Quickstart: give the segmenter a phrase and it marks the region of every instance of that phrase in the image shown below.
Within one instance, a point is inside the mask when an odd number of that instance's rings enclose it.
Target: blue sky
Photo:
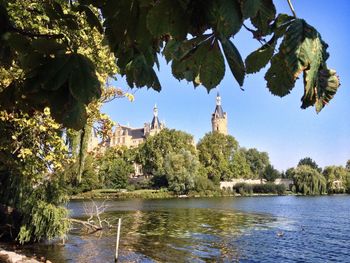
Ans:
[[[316,114],[315,109],[311,108],[304,110],[300,109],[300,99],[303,93],[302,80],[298,80],[296,86],[290,94],[283,98],[275,97],[268,91],[264,77],[266,68],[258,73],[247,76],[243,87],[246,91],[241,91],[232,76],[227,65],[225,77],[218,87],[208,94],[205,88],[200,86],[195,89],[185,81],[180,82],[172,77],[170,67],[161,58],[161,69],[158,74],[163,90],[159,93],[145,88],[134,91],[135,99],[132,103],[125,99],[118,99],[104,106],[103,111],[109,114],[114,121],[134,127],[142,127],[144,122],[150,122],[152,118],[152,110],[155,103],[158,107],[160,119],[165,121],[167,127],[185,131],[193,135],[197,141],[211,130],[211,114],[215,107],[215,99],[218,89],[222,98],[223,109],[227,112],[229,133],[236,138],[242,147],[253,148],[269,153],[271,163],[280,171],[296,165],[301,158],[308,156],[312,158],[322,167],[329,165],[344,165],[350,157],[350,88],[350,54],[349,50],[350,34],[350,1],[346,0],[329,1],[325,0],[310,0],[306,1],[294,0],[293,3],[298,17],[303,18],[320,32],[323,38],[329,45],[329,52],[328,67],[336,69],[341,81],[341,86],[332,102],[322,110],[320,114]],[[259,43],[251,37],[250,33],[242,29],[233,41],[240,51],[243,58],[259,47]],[[274,1],[278,12],[291,13],[288,7],[287,1]],[[114,85],[127,90],[127,85],[124,79],[117,75],[118,80]]]

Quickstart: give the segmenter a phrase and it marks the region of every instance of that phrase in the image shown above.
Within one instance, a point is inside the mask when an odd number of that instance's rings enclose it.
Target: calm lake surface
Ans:
[[[104,215],[111,220],[122,217],[122,227],[120,249],[120,262],[350,262],[350,196],[339,196],[309,197],[284,196],[276,197],[208,198],[153,200],[108,201],[108,211]],[[90,235],[79,235],[72,231],[65,245],[42,245],[27,249],[33,253],[45,256],[53,262],[113,262],[116,236],[116,230]],[[84,218],[84,201],[72,201],[69,205],[73,217]]]

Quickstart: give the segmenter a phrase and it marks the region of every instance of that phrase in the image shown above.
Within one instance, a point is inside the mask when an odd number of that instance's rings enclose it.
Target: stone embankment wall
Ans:
[[[256,179],[257,180],[249,179],[233,179],[230,181],[224,181],[220,182],[220,189],[232,190],[232,187],[239,183],[252,184],[265,184],[266,182],[266,180],[262,179],[264,180]],[[293,181],[292,180],[279,178],[274,181],[275,184],[281,184],[285,185],[288,190],[293,183]]]

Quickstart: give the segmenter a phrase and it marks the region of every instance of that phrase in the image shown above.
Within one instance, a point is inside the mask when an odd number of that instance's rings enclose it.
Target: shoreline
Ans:
[[[233,194],[229,194],[220,192],[194,193],[192,193],[185,195],[177,195],[171,192],[162,190],[151,190],[153,189],[138,190],[129,192],[117,191],[118,190],[112,191],[109,189],[105,191],[101,189],[99,190],[94,190],[87,192],[71,196],[70,201],[78,200],[95,199],[111,199],[116,200],[139,199],[167,199],[176,198],[180,199],[185,198],[225,197],[253,197],[276,196],[301,196],[301,194],[290,192],[286,192],[285,194],[269,193],[258,193],[246,194],[242,195],[237,193]]]
[[[7,263],[41,263],[39,262],[51,263],[51,261],[47,260],[42,261],[38,261],[38,260],[32,257],[28,257],[22,254],[17,253],[13,251],[10,251],[3,249],[0,247],[0,262]]]

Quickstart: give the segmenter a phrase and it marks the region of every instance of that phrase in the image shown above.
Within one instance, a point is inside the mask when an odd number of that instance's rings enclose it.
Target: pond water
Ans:
[[[108,209],[104,216],[111,220],[122,217],[122,225],[119,262],[350,262],[350,196],[336,196],[304,197],[291,196],[269,197],[196,198],[192,199],[144,200],[108,201]],[[37,245],[24,251],[43,255],[53,262],[113,262],[116,236],[116,230],[88,235],[83,235],[71,232],[65,245]],[[73,217],[84,218],[84,201],[72,201],[69,205]]]

